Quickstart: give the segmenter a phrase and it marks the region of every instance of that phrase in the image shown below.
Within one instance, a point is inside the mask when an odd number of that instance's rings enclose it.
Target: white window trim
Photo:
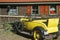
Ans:
[[[56,12],[57,10],[56,14],[50,14],[50,4],[49,6],[49,15],[58,15],[58,6],[56,4],[56,9],[57,7]]]

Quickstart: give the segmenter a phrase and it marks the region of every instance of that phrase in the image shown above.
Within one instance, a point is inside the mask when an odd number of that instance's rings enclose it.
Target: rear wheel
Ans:
[[[33,40],[43,40],[42,33],[40,29],[39,28],[35,28],[37,29],[34,29],[33,34]]]
[[[22,24],[19,22],[15,22],[13,26],[14,30],[16,33],[21,32],[22,28]]]

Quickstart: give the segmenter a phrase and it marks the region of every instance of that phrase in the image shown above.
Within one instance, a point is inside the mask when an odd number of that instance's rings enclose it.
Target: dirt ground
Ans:
[[[7,32],[0,30],[0,40],[31,40],[31,37],[27,35],[22,34],[18,35],[10,31],[5,31]],[[56,40],[60,40],[60,36],[59,38]]]
[[[23,37],[22,35],[18,35],[10,31],[11,32],[5,31],[7,32],[3,31],[0,30],[0,40],[32,40],[28,37],[29,38],[25,37],[26,35]]]

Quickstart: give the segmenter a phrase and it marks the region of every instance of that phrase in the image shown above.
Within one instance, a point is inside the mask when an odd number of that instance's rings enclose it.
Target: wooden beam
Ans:
[[[19,16],[7,15],[0,15],[0,17],[26,17],[24,16]]]
[[[0,15],[0,17],[4,17],[13,18],[17,18],[26,17],[27,18],[29,16],[19,16],[7,15]],[[34,17],[37,18],[41,18],[41,16],[39,17]]]
[[[60,2],[28,2],[16,3],[17,2],[13,3],[9,3],[5,2],[7,3],[1,2],[0,5],[21,5],[25,4],[23,5],[30,4],[60,4]]]

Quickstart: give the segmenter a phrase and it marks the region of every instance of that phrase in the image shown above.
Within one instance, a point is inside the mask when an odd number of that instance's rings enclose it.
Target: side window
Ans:
[[[56,15],[57,13],[57,6],[55,5],[50,5],[49,7],[49,11],[50,15]]]
[[[17,10],[17,8],[16,7],[12,7],[12,6],[8,8],[8,15],[18,15]]]
[[[33,5],[32,8],[32,15],[38,15],[39,14],[38,9],[38,5]]]

